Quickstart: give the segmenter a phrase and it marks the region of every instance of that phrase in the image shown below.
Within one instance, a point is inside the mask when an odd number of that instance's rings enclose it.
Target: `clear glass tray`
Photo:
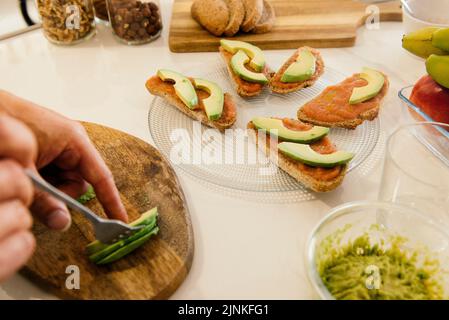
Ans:
[[[236,147],[236,142],[238,138],[224,139],[224,135],[216,130],[210,130],[205,126],[200,126],[185,115],[159,97],[154,97],[149,113],[149,129],[156,146],[176,166],[195,177],[209,183],[228,188],[249,192],[279,192],[302,191],[304,200],[310,198],[308,190],[287,174],[269,162],[267,158],[259,153],[255,164],[251,157],[254,144],[251,138],[245,141],[246,150],[243,155],[241,148]],[[237,105],[237,121],[232,129],[245,129],[249,121],[256,116],[271,116],[296,118],[296,114],[299,107],[316,96],[328,86],[340,82],[345,76],[327,67],[325,73],[315,85],[295,93],[285,95],[271,94],[267,88],[259,97],[244,99],[237,95],[230,80],[225,67],[222,63],[217,61],[216,66],[212,66],[209,72],[193,74],[200,77],[216,82],[227,92],[231,93]],[[375,121],[366,121],[355,130],[337,129],[332,129],[329,136],[338,149],[354,152],[356,155],[349,165],[349,172],[360,166],[372,152],[378,142],[380,130],[380,121],[378,117]],[[241,163],[230,163],[210,164],[198,159],[199,155],[212,149],[217,150],[233,150],[234,154],[241,155],[245,160]],[[173,150],[178,150],[181,145],[186,148],[190,148],[191,154],[188,163],[182,163],[177,156],[173,157]],[[198,132],[200,127],[203,134],[206,129],[210,134],[208,138],[200,140],[195,138],[194,132]],[[189,139],[178,140],[180,131]],[[193,154],[197,155],[195,160]]]

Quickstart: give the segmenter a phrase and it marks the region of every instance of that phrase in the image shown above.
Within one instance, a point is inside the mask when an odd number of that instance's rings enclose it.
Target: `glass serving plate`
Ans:
[[[412,85],[403,88],[399,91],[398,95],[401,100],[404,107],[403,111],[405,118],[411,121],[420,122],[437,122],[424,112],[415,104],[409,99],[413,90],[414,86]],[[449,138],[449,132],[441,127],[437,127],[436,129],[445,136]]]
[[[271,163],[265,156],[252,150],[254,143],[250,137],[244,143],[248,151],[241,155],[244,161],[228,163],[206,163],[197,157],[210,149],[227,151],[232,150],[238,155],[236,136],[224,140],[225,135],[215,130],[208,130],[207,126],[202,126],[170,105],[163,99],[155,96],[149,111],[149,129],[156,146],[166,155],[175,166],[182,169],[193,176],[207,182],[224,187],[242,191],[259,192],[282,192],[302,190],[305,196],[309,191],[294,179]],[[271,116],[296,118],[298,108],[322,92],[327,86],[335,84],[343,80],[345,76],[327,66],[325,73],[314,86],[287,95],[273,94],[267,89],[260,95],[254,98],[244,99],[237,95],[229,78],[226,68],[221,61],[217,61],[214,65],[209,68],[210,72],[187,74],[191,76],[196,76],[213,81],[220,85],[224,91],[232,95],[237,106],[237,120],[232,129],[245,130],[248,122],[255,116]],[[349,172],[360,166],[372,152],[378,142],[380,131],[380,121],[377,117],[374,121],[366,121],[354,130],[338,129],[331,129],[329,136],[338,149],[355,153],[356,155],[349,165]],[[181,147],[190,148],[193,155],[185,162],[173,158],[173,150]],[[208,137],[199,140],[194,137],[206,132]],[[251,162],[251,156],[254,152],[258,154],[256,163]],[[178,139],[180,135],[187,139],[182,142]]]

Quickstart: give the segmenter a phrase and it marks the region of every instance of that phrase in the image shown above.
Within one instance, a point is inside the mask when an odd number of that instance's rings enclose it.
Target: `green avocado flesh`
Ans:
[[[293,159],[308,165],[316,167],[336,167],[334,166],[345,164],[352,160],[354,154],[349,152],[341,151],[337,151],[333,153],[329,154],[322,154],[318,153],[312,149],[309,145],[305,144],[300,144],[289,142],[283,142],[277,145],[280,152]]]
[[[344,245],[339,241],[330,236],[323,241],[324,245],[318,249],[319,253],[316,257],[318,272],[323,283],[335,299],[342,300],[421,300],[444,299],[444,292],[438,279],[439,267],[439,261],[431,258],[430,254],[424,251],[425,261],[419,261],[418,257],[423,254],[419,252],[404,252],[406,239],[398,236],[391,236],[387,246],[384,242],[378,241],[373,243],[367,233]]]
[[[309,50],[305,49],[301,50],[296,61],[289,66],[284,73],[281,78],[281,82],[288,83],[300,82],[305,81],[311,78],[315,74],[316,68],[316,58]]]
[[[165,81],[170,80],[175,82],[174,86],[176,95],[180,98],[187,107],[191,109],[195,109],[198,104],[198,98],[195,90],[191,82],[188,78],[177,72],[165,69],[159,69],[157,74],[161,80]]]
[[[257,71],[261,72],[265,66],[265,58],[262,50],[255,46],[251,44],[241,41],[221,39],[220,44],[225,50],[233,54],[235,54],[238,50],[242,50],[252,59],[249,63],[252,68]]]
[[[97,264],[106,264],[118,260],[136,249],[152,236],[158,233],[157,218],[158,215],[157,208],[154,208],[149,211],[141,215],[141,217],[130,224],[130,226],[138,226],[143,225],[144,227],[129,237],[118,241],[116,243],[108,245],[102,243],[97,240],[89,244],[86,248],[90,260]]]
[[[245,64],[247,64],[250,59],[243,50],[239,50],[231,59],[231,66],[233,70],[238,76],[247,81],[252,82],[264,84],[268,83],[268,79],[266,77],[263,73],[259,73],[253,72],[246,68]]]
[[[367,68],[363,68],[363,70],[359,77],[366,80],[369,83],[363,87],[358,87],[354,88],[352,94],[350,98],[350,104],[355,104],[363,102],[368,100],[374,97],[381,91],[383,87],[385,82],[385,78],[383,74],[375,70]]]
[[[276,136],[285,141],[301,143],[310,143],[318,140],[325,136],[329,133],[329,128],[317,126],[313,126],[310,130],[302,131],[288,129],[288,128],[284,126],[283,121],[279,119],[258,117],[251,120],[255,127],[259,130],[264,130],[272,135]]]
[[[87,191],[77,199],[78,202],[82,204],[85,204],[96,197],[95,191],[91,185],[89,185]]]
[[[194,84],[197,89],[203,90],[209,93],[211,95],[207,98],[202,100],[205,110],[209,120],[218,120],[221,116],[223,111],[224,101],[224,95],[223,91],[216,83],[202,79],[194,78]]]

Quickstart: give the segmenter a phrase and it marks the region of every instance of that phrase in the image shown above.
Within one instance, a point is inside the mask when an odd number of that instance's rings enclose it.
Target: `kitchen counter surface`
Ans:
[[[195,256],[191,271],[184,283],[171,298],[178,299],[308,299],[317,297],[308,282],[304,262],[304,247],[310,232],[330,208],[345,202],[366,199],[376,199],[380,180],[383,160],[375,161],[373,169],[363,175],[355,172],[348,175],[341,188],[329,194],[318,196],[316,200],[294,203],[264,203],[231,197],[211,188],[177,169],[191,213],[195,236]],[[103,124],[129,133],[151,143],[147,122],[148,111],[152,98],[144,88],[145,80],[160,67],[170,68],[192,74],[217,60],[217,53],[174,54],[168,50],[168,35],[171,1],[162,1],[164,32],[157,41],[143,46],[129,47],[116,42],[109,29],[100,25],[97,36],[89,41],[73,47],[58,47],[47,42],[39,30],[0,42],[0,87],[73,118]],[[346,75],[357,72],[365,65],[383,70],[390,78],[391,88],[381,115],[384,137],[402,121],[401,104],[396,95],[399,89],[414,82],[425,73],[424,64],[401,49],[402,23],[381,23],[378,31],[360,27],[356,47],[337,49],[321,49],[326,65]],[[0,299],[54,298],[51,294],[41,290],[17,274],[0,286]],[[293,50],[265,52],[268,60],[280,61],[291,54]]]

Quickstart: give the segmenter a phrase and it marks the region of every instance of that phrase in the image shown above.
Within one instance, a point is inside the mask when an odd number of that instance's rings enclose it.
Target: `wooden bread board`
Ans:
[[[182,191],[174,172],[169,164],[157,150],[143,141],[119,131],[93,124],[84,123],[89,135],[113,173],[117,186],[132,222],[142,213],[156,206],[159,212],[159,234],[125,258],[106,266],[98,266],[89,261],[84,247],[95,238],[90,223],[78,213],[72,212],[73,222],[70,229],[65,233],[50,231],[41,224],[36,221],[33,231],[37,239],[37,248],[33,257],[22,271],[27,277],[49,289],[59,297],[75,299],[163,299],[169,297],[180,285],[188,273],[192,262],[194,246],[191,222]],[[67,289],[66,282],[68,275],[65,270],[70,265],[78,266],[80,273],[80,289]],[[86,205],[95,212],[104,216],[103,210],[95,198]]]
[[[276,10],[276,20],[274,29],[270,33],[256,35],[239,33],[233,38],[249,42],[264,49],[291,49],[306,45],[317,48],[338,47],[347,47],[355,45],[357,28],[363,25],[369,15],[366,8],[371,5],[357,0],[270,0]],[[174,0],[169,35],[169,47],[172,52],[208,52],[217,51],[220,38],[210,34],[191,18],[190,9],[193,0]],[[400,1],[390,1],[385,3],[370,4],[379,7],[380,21],[402,21],[402,14]]]

